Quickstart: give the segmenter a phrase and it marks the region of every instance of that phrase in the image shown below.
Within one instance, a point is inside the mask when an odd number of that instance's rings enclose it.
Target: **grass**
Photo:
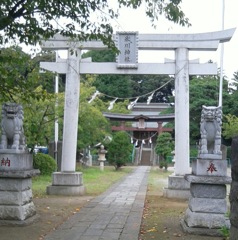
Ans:
[[[86,188],[86,194],[92,196],[96,196],[100,194],[109,188],[112,184],[116,182],[124,176],[131,172],[133,168],[129,167],[122,167],[120,170],[116,171],[114,167],[110,166],[106,166],[104,167],[104,171],[101,171],[99,167],[93,166],[94,167],[83,168],[77,167],[76,171],[83,172],[83,181],[84,185]],[[52,180],[51,176],[41,176],[41,175],[32,178],[32,186],[33,196],[36,197],[45,197],[46,195],[46,188],[47,186],[52,184]]]

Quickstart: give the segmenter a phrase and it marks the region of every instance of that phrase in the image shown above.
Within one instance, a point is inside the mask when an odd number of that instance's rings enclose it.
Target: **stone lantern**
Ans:
[[[98,160],[100,163],[100,170],[102,170],[103,172],[104,168],[104,162],[106,161],[105,154],[108,152],[104,149],[104,145],[100,145],[100,150],[99,148],[98,153],[99,157]]]

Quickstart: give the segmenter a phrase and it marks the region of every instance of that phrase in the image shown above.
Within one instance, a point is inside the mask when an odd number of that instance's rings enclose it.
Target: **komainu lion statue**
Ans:
[[[24,132],[23,127],[23,120],[24,118],[23,113],[23,109],[21,105],[14,103],[6,103],[2,105],[2,109],[1,134],[1,138],[0,149],[10,149],[25,150],[26,148]]]
[[[201,138],[200,143],[200,154],[218,154],[218,155],[222,154],[221,149],[221,134],[222,114],[222,108],[220,107],[208,106],[202,106],[201,120],[200,127]]]

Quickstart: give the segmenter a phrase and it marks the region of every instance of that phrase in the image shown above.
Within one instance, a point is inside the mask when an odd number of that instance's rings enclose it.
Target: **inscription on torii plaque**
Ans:
[[[117,68],[138,68],[138,32],[117,32],[116,37],[116,45],[120,52],[117,57],[116,59],[117,61]]]

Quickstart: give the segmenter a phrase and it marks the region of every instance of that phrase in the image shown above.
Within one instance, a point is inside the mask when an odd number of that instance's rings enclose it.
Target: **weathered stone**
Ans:
[[[26,151],[26,145],[23,127],[23,124],[24,114],[22,105],[15,103],[4,103],[2,106],[1,117],[2,115],[1,126],[1,136],[0,149],[3,149],[3,151],[8,149],[21,150]]]
[[[52,176],[52,185],[57,186],[78,186],[83,185],[83,181],[82,172],[75,172],[71,173],[61,172],[54,172]]]
[[[32,180],[29,178],[21,179],[21,181],[19,181],[19,179],[4,178],[0,178],[0,191],[22,191],[31,189],[32,185]]]
[[[190,175],[185,175],[185,179],[192,183],[209,184],[230,184],[231,182],[231,178],[227,176],[206,176],[192,175],[188,174]]]
[[[24,170],[16,171],[18,170],[10,171],[0,171],[0,178],[13,178],[17,179],[26,178],[31,178],[33,176],[41,174],[39,173],[41,172],[37,169],[33,169],[29,170]]]
[[[60,195],[71,196],[84,195],[85,193],[85,187],[83,185],[79,186],[58,186],[50,185],[52,186],[47,186],[47,187],[46,191],[48,195]]]
[[[1,134],[0,149],[0,224],[14,224],[19,225],[19,222],[24,222],[24,224],[30,223],[36,219],[36,212],[34,204],[32,201],[32,182],[31,177],[40,173],[38,169],[33,169],[33,158],[32,154],[29,154],[26,146],[23,128],[23,111],[21,105],[13,103],[8,103],[3,105],[2,110]],[[28,221],[29,218],[33,219]]]
[[[226,185],[217,185],[205,184],[191,183],[191,189],[190,187],[191,195],[195,198],[209,198],[222,199],[226,198]]]
[[[168,188],[164,188],[163,192],[163,196],[169,198],[188,199],[190,196],[190,184],[186,179],[185,181],[184,176],[177,176],[173,174],[168,177]]]
[[[0,163],[1,161],[0,167],[0,171],[11,171],[18,170],[16,171],[22,170],[26,170],[33,169],[33,163],[32,154],[26,153],[20,153],[22,154],[14,153],[0,153]]]
[[[196,175],[211,176],[227,176],[227,161],[225,160],[215,160],[201,159],[197,159],[197,160],[192,162],[192,174]]]
[[[36,214],[35,207],[33,203],[34,202],[31,202],[27,204],[22,206],[11,206],[1,205],[0,208],[0,219],[7,220],[24,220]]]
[[[224,214],[210,213],[203,213],[193,212],[188,208],[185,213],[185,217],[184,219],[188,227],[192,227],[211,228],[220,228],[223,226],[230,227],[230,223],[228,218],[226,218]]]
[[[182,176],[170,175],[168,179],[168,187],[172,189],[186,189],[186,190],[190,189],[190,184],[185,178],[184,180],[184,176]]]
[[[200,130],[201,138],[200,143],[199,156],[202,157],[202,154],[220,155],[222,158],[221,145],[221,138],[222,112],[222,108],[221,106],[215,107],[217,106],[202,106],[201,120],[200,125]]]
[[[222,199],[206,198],[195,198],[191,197],[189,200],[189,208],[190,208],[192,212],[196,212],[211,213],[219,213],[224,214],[227,212],[227,208],[226,199]]]
[[[193,227],[188,227],[185,221],[184,220],[183,218],[180,223],[181,223],[181,228],[182,226],[183,231],[189,234],[199,235],[208,236],[223,237],[223,235],[219,228],[213,229],[209,228]]]
[[[17,205],[21,206],[32,201],[32,192],[31,190],[27,190],[25,191],[20,192],[6,191],[0,191],[0,201],[1,205]]]

